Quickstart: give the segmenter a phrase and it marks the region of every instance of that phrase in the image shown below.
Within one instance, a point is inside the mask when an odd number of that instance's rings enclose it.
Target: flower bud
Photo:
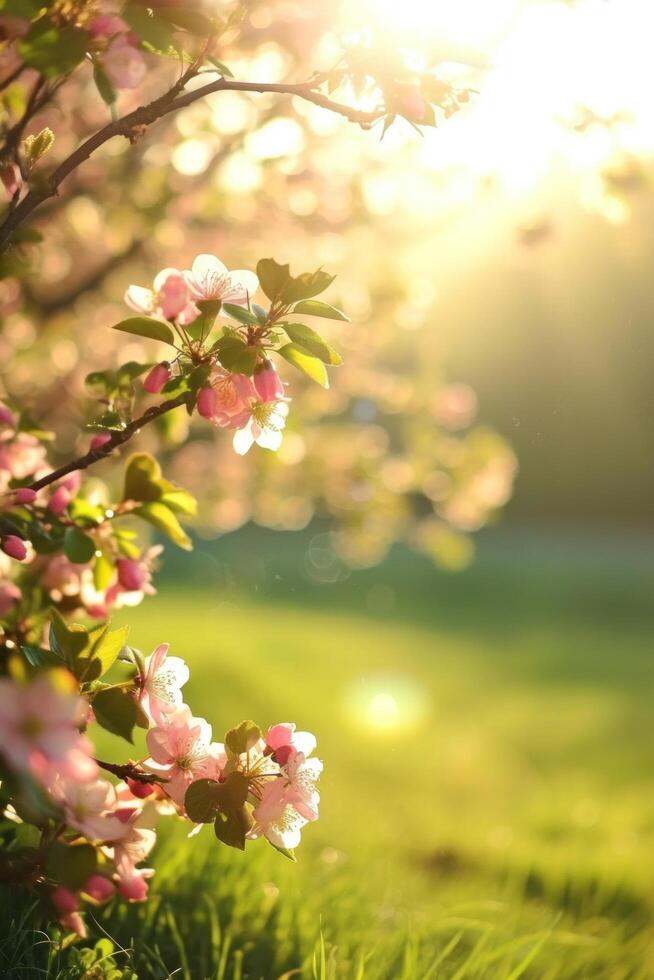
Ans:
[[[59,920],[60,924],[65,928],[77,934],[81,938],[86,938],[87,932],[85,925],[79,913],[77,911],[66,915],[61,916]]]
[[[141,591],[148,582],[149,576],[147,569],[142,563],[137,560],[124,558],[119,558],[116,563],[118,578],[121,587],[127,591]]]
[[[20,588],[12,582],[4,580],[0,582],[0,617],[6,616],[17,602],[22,598],[22,594]]]
[[[11,199],[20,192],[23,185],[23,181],[20,170],[16,164],[12,163],[8,163],[0,168],[0,180],[4,186],[7,193],[7,197]]]
[[[0,403],[0,424],[8,427],[14,429],[16,425],[16,418],[13,412],[6,406]]]
[[[256,390],[263,402],[269,402],[276,401],[284,397],[284,386],[276,371],[270,362],[265,362],[261,370],[255,373],[254,379],[254,383]]]
[[[83,892],[96,902],[101,903],[105,902],[114,896],[116,890],[115,886],[111,880],[100,874],[94,873],[87,880],[82,889]]]
[[[20,488],[15,491],[15,499],[18,504],[32,504],[36,499],[38,493],[30,488]]]
[[[61,516],[67,508],[72,498],[71,493],[67,487],[63,486],[59,486],[51,496],[47,506],[49,511],[56,516]]]
[[[165,361],[154,366],[144,379],[143,386],[146,391],[153,394],[159,393],[171,377],[171,371],[169,362]]]
[[[112,437],[109,433],[101,433],[92,437],[90,444],[90,449],[95,450],[100,448],[105,445],[110,441]]]
[[[198,394],[197,401],[197,405],[198,413],[203,417],[209,420],[213,420],[218,410],[218,398],[214,389],[210,387],[206,387],[201,389]]]
[[[148,885],[145,879],[140,875],[137,874],[132,877],[120,880],[118,884],[118,890],[122,897],[130,901],[138,902],[146,900],[148,893]]]
[[[50,893],[50,898],[54,907],[59,915],[63,916],[68,915],[79,910],[80,905],[77,896],[63,885],[59,885]]]
[[[397,86],[396,95],[396,104],[398,112],[414,122],[419,123],[424,120],[426,111],[426,103],[419,86],[410,84],[405,84]]]
[[[5,554],[18,561],[24,561],[27,556],[27,550],[24,542],[17,535],[9,535],[1,539],[0,547]]]
[[[142,783],[138,781],[127,778],[127,785],[132,795],[139,799],[144,799],[151,795],[154,791],[154,786],[151,784]]]

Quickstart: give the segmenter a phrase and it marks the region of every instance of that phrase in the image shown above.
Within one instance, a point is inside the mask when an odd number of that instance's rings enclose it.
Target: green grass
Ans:
[[[247,534],[202,548],[191,562],[181,558],[155,599],[129,614],[133,642],[146,650],[165,639],[193,668],[186,700],[214,723],[215,737],[244,716],[263,724],[290,719],[316,732],[325,767],[320,822],[307,828],[295,866],[258,841],[243,855],[218,846],[209,829],[187,842],[185,824],[169,820],[158,846],[152,899],[144,906],[115,905],[96,911],[93,939],[106,935],[127,951],[116,958],[145,978],[279,978],[458,978],[643,980],[654,975],[652,856],[654,849],[654,740],[652,736],[652,570],[645,552],[627,543],[491,537],[475,568],[451,578],[401,551],[382,567],[324,587],[304,575],[303,540]],[[52,953],[45,968],[46,943],[34,952],[24,931],[22,945],[13,940],[0,946],[0,976],[32,976],[29,962],[53,976],[70,977],[65,954]],[[379,694],[394,696],[398,715],[382,726],[369,706],[390,704]],[[101,751],[126,755],[119,742],[108,736]]]

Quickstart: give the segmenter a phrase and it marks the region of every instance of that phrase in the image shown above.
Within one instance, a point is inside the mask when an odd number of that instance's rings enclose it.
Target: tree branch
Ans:
[[[159,784],[167,782],[165,778],[152,773],[146,773],[139,769],[133,764],[113,764],[96,758],[95,761],[99,767],[124,780],[129,779],[142,784]]]
[[[384,110],[366,111],[355,109],[335,101],[313,89],[310,82],[292,84],[240,82],[222,78],[184,94],[179,94],[191,76],[189,69],[170,90],[147,105],[139,108],[112,122],[87,139],[55,169],[45,187],[33,188],[7,216],[0,228],[0,252],[7,247],[14,232],[45,200],[57,194],[58,188],[65,178],[91,156],[97,149],[116,136],[124,136],[134,143],[152,123],[211,94],[221,91],[238,91],[262,94],[270,93],[297,97],[345,117],[350,121],[366,127],[370,126],[384,114]]]
[[[107,457],[117,448],[124,444],[143,427],[162,415],[186,403],[187,391],[183,394],[146,410],[143,415],[129,423],[124,429],[114,432],[108,441],[101,446],[90,450],[84,455],[60,467],[30,484],[29,488],[37,491],[53,483],[72,472],[85,469],[97,462]]]

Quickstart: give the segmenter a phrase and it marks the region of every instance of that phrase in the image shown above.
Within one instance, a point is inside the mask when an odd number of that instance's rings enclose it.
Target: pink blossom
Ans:
[[[111,880],[103,875],[95,873],[88,878],[81,890],[94,901],[101,904],[107,901],[114,896],[116,890],[115,886]]]
[[[126,304],[135,311],[141,314],[158,316],[185,324],[193,321],[199,313],[192,300],[189,288],[183,274],[179,270],[172,268],[165,268],[154,278],[153,289],[132,285],[128,287],[124,297]]]
[[[26,433],[18,433],[9,440],[0,443],[0,489],[5,489],[10,479],[21,480],[34,476],[46,461],[45,448],[36,438]]]
[[[146,376],[143,382],[143,386],[146,391],[153,394],[159,393],[171,377],[171,371],[170,364],[165,361],[154,366]]]
[[[109,38],[117,34],[129,32],[129,28],[126,22],[120,16],[110,13],[105,13],[94,16],[86,28],[92,37],[102,37]]]
[[[57,777],[50,788],[51,795],[63,808],[67,824],[76,829],[86,837],[92,840],[113,841],[120,839],[126,833],[124,824],[115,813],[117,802],[115,790],[112,784],[107,780],[100,778],[90,782],[83,783],[73,780]]]
[[[88,778],[97,768],[91,757],[92,746],[88,740],[79,733],[78,727],[86,712],[87,702],[76,694],[76,684],[66,670],[57,670],[38,676],[28,684],[23,685],[7,678],[0,679],[0,752],[14,769],[28,769],[39,776],[53,763],[76,778]]]
[[[145,661],[145,672],[141,682],[141,689],[139,698],[141,706],[157,725],[166,725],[166,716],[182,708],[182,698],[181,687],[189,680],[189,670],[186,664],[180,657],[168,657],[169,644],[160,644]]]
[[[153,593],[154,590],[151,585],[152,575],[146,563],[137,559],[119,558],[116,563],[118,578],[121,587],[126,591],[140,591]]]
[[[1,539],[0,544],[2,551],[10,557],[18,561],[24,561],[27,556],[27,549],[25,543],[20,538],[15,535],[7,535]]]
[[[113,848],[102,848],[113,861],[115,870],[115,877],[120,894],[129,901],[143,901],[147,896],[148,888],[146,880],[154,874],[153,869],[137,867],[150,853],[156,841],[156,834],[152,827],[157,817],[157,812],[155,807],[148,803],[142,807],[138,805],[121,807],[117,812],[124,825],[124,833],[120,840],[114,843]]]
[[[250,406],[252,400],[256,397],[256,393],[249,379],[245,375],[231,373],[217,367],[212,373],[208,386],[199,392],[197,404],[199,414],[221,427],[240,428],[248,422],[251,413]]]
[[[225,265],[215,256],[208,254],[196,256],[191,269],[184,272],[193,300],[219,300],[224,303],[242,306],[247,306],[250,298],[255,294],[259,284],[258,278],[253,272],[246,270],[229,271]]]
[[[282,779],[271,779],[266,782],[262,792],[261,798],[253,813],[255,824],[250,836],[255,837],[263,835],[275,846],[291,849],[297,846],[300,842],[302,829],[308,821],[289,801],[288,788]]]
[[[6,580],[0,580],[0,616],[3,617],[8,614],[17,602],[22,598],[22,594],[20,588],[13,582]]]
[[[297,732],[295,723],[280,723],[269,728],[265,738],[268,748],[272,750],[274,759],[281,765],[285,765],[291,755],[301,751],[307,757],[313,752],[317,744],[315,736],[308,732]]]
[[[131,42],[127,35],[119,35],[111,43],[102,56],[102,65],[109,81],[117,89],[133,89],[139,87],[147,72],[147,68],[145,60],[142,54]]]
[[[245,386],[241,385],[242,396],[248,404],[248,418],[245,424],[234,434],[233,443],[236,454],[245,455],[256,441],[260,447],[275,451],[280,447],[288,411],[288,399],[283,396],[283,387],[272,367],[268,367],[261,372],[255,375],[251,382],[248,378],[249,393],[246,393]]]
[[[164,774],[169,778],[164,789],[174,802],[183,807],[186,790],[191,782],[206,775],[211,763],[210,747],[212,730],[210,724],[203,719],[193,717],[188,707],[184,706],[170,716],[166,724],[152,728],[147,734],[146,740],[151,757],[144,765],[152,771]]]
[[[412,84],[403,84],[397,86],[396,93],[396,101],[397,111],[407,118],[415,122],[419,123],[424,120],[427,108],[427,104],[418,85]]]

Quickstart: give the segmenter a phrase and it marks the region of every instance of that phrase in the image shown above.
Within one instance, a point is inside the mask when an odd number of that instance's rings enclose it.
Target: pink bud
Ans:
[[[57,517],[64,513],[72,498],[71,494],[67,487],[63,486],[59,486],[52,495],[47,506],[49,511]]]
[[[254,374],[254,385],[262,401],[267,402],[277,401],[284,397],[284,387],[282,382],[274,368],[269,362],[261,370]]]
[[[59,915],[68,915],[79,910],[80,905],[77,896],[63,885],[58,885],[51,893],[50,898],[54,907]]]
[[[101,903],[108,901],[115,893],[116,889],[112,881],[100,874],[92,874],[87,880],[82,889],[83,892],[96,902]]]
[[[23,182],[20,170],[15,163],[10,163],[0,167],[0,180],[4,186],[7,193],[8,198],[11,199],[22,189]]]
[[[106,433],[101,433],[92,437],[90,444],[90,449],[95,450],[100,448],[108,443],[112,438],[110,434]]]
[[[79,913],[77,911],[66,915],[61,916],[59,920],[60,924],[65,928],[77,934],[81,938],[86,938],[87,932],[85,925]]]
[[[120,880],[118,884],[118,889],[122,897],[130,901],[140,902],[146,900],[148,893],[148,885],[144,878],[137,874],[132,877]]]
[[[0,424],[1,424],[13,429],[16,425],[16,418],[13,412],[6,406],[0,403]]]
[[[117,15],[113,14],[99,14],[92,19],[86,27],[92,37],[111,37],[117,34],[126,32],[128,27],[125,21]]]
[[[426,109],[426,103],[420,89],[417,85],[406,84],[398,87],[397,92],[397,107],[399,112],[407,118],[415,122],[420,122],[424,120]]]
[[[142,783],[128,778],[127,781],[128,788],[133,796],[139,799],[144,799],[151,795],[154,791],[154,786],[151,784]]]
[[[8,535],[1,540],[0,547],[5,554],[18,561],[24,561],[27,555],[27,550],[23,541],[15,535]]]
[[[137,560],[124,558],[120,558],[116,563],[118,578],[121,587],[127,591],[140,591],[148,583],[149,575],[147,569],[142,563]]]
[[[186,280],[182,274],[178,272],[171,272],[166,278],[158,290],[158,298],[163,316],[169,319],[174,319],[182,312],[189,302],[189,289]]]
[[[218,410],[218,398],[214,389],[210,387],[200,389],[197,399],[197,405],[198,413],[203,417],[209,420],[213,420]]]
[[[0,582],[0,617],[6,616],[17,602],[22,598],[22,594],[20,588],[12,582],[4,580]]]
[[[144,388],[147,392],[155,394],[160,392],[164,386],[171,378],[171,373],[170,364],[165,361],[154,366],[146,376],[143,383]]]
[[[18,504],[32,504],[36,499],[38,493],[30,488],[20,488],[15,491],[15,499]]]

